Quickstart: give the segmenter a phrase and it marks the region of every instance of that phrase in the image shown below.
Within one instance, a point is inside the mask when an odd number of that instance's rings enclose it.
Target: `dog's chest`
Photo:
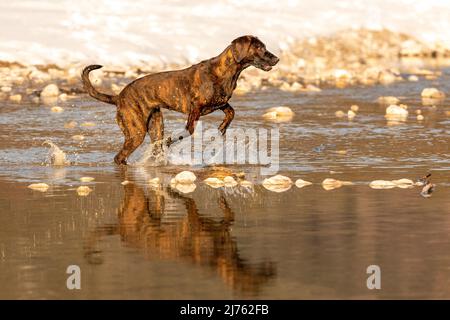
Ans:
[[[214,95],[212,97],[210,103],[212,105],[222,105],[228,102],[228,101],[231,97],[231,94],[221,88],[220,89],[216,91]]]
[[[235,89],[237,80],[239,76],[239,72],[229,72],[222,74],[215,72],[211,72],[211,70],[206,70],[209,72],[199,73],[198,80],[198,87],[194,87],[193,91],[196,102],[196,104],[203,107],[214,108],[225,105],[231,97],[234,89]]]
[[[213,91],[209,100],[209,104],[213,106],[222,105],[226,104],[228,102],[232,95],[232,93],[236,85],[235,81],[230,80],[221,82],[222,83],[215,83],[213,86]]]

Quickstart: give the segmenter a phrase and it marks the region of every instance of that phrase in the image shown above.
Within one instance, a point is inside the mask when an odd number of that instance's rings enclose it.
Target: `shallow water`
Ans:
[[[25,102],[18,104],[2,101],[0,111],[0,267],[0,298],[226,298],[450,298],[450,198],[449,117],[445,112],[450,110],[448,98],[433,107],[421,105],[420,92],[424,87],[436,87],[450,93],[450,69],[445,69],[442,77],[434,81],[403,82],[385,86],[326,89],[318,93],[284,93],[272,88],[232,98],[237,116],[230,127],[261,128],[279,127],[280,133],[280,172],[294,179],[301,178],[315,183],[301,189],[294,186],[284,193],[270,192],[260,185],[259,167],[254,165],[228,166],[235,171],[245,171],[247,179],[256,183],[253,190],[211,188],[199,181],[194,193],[182,194],[168,187],[170,177],[188,166],[138,167],[118,168],[111,161],[121,145],[122,136],[115,122],[114,108],[83,96],[58,104],[65,109],[63,113],[52,113],[49,106],[38,106]],[[420,188],[379,190],[370,189],[368,182],[378,179],[418,178],[431,171],[436,190],[430,198],[420,197]],[[409,106],[410,115],[405,123],[389,125],[384,117],[385,107],[376,102],[378,96],[396,95]],[[291,122],[278,124],[264,121],[261,116],[266,108],[280,105],[290,106],[296,115]],[[72,166],[54,167],[45,164],[48,148],[41,143],[49,139],[65,151]],[[66,289],[66,267],[73,264],[81,266],[81,290]],[[370,265],[380,265],[382,274],[382,290],[368,290],[366,268]],[[351,181],[355,184],[326,192],[319,184],[325,177]],[[361,107],[353,121],[334,117],[337,110],[347,111],[352,103]],[[170,132],[184,125],[177,114],[166,113],[166,130]],[[204,126],[217,126],[223,118],[220,112],[204,118]],[[27,184],[46,181],[51,187],[44,193],[28,189]],[[81,185],[89,185],[94,191],[85,197],[78,196],[75,189]],[[162,187],[154,189],[146,182],[153,177],[162,177]],[[417,109],[421,109],[426,120],[419,122],[414,116]],[[75,128],[66,129],[63,124],[73,120],[79,122]],[[194,171],[207,177],[209,168],[197,167]],[[87,138],[79,143],[70,137],[80,133]],[[92,183],[80,183],[81,176],[95,177]],[[82,122],[95,122],[94,127],[79,127]],[[133,158],[137,162],[144,152],[143,146]],[[122,186],[124,179],[132,182]]]

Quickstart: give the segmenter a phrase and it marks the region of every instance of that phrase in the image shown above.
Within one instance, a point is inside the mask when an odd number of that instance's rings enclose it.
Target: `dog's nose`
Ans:
[[[272,62],[273,60],[273,65],[276,65],[279,61],[280,59],[278,57],[274,56]]]

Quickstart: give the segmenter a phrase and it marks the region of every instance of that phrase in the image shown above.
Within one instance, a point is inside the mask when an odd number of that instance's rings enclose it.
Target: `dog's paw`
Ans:
[[[218,131],[223,135],[225,135],[227,130],[227,126],[219,126]]]
[[[114,157],[114,162],[118,165],[127,165],[127,163],[125,159],[121,159],[117,156]]]
[[[167,147],[170,147],[174,142],[171,137],[170,137],[166,139],[165,144]]]

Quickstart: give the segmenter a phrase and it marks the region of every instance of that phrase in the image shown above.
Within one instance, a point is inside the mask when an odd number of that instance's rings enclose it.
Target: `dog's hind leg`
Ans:
[[[126,164],[126,160],[131,153],[135,151],[142,143],[144,141],[146,132],[147,132],[145,122],[141,120],[141,117],[133,110],[128,110],[124,114],[119,106],[117,113],[117,121],[125,136],[125,140],[122,148],[119,152],[115,157],[114,160],[117,164]]]
[[[147,131],[151,139],[152,145],[153,143],[154,151],[161,152],[163,146],[164,128],[163,115],[161,109],[158,107],[156,107],[151,110],[147,126]]]

